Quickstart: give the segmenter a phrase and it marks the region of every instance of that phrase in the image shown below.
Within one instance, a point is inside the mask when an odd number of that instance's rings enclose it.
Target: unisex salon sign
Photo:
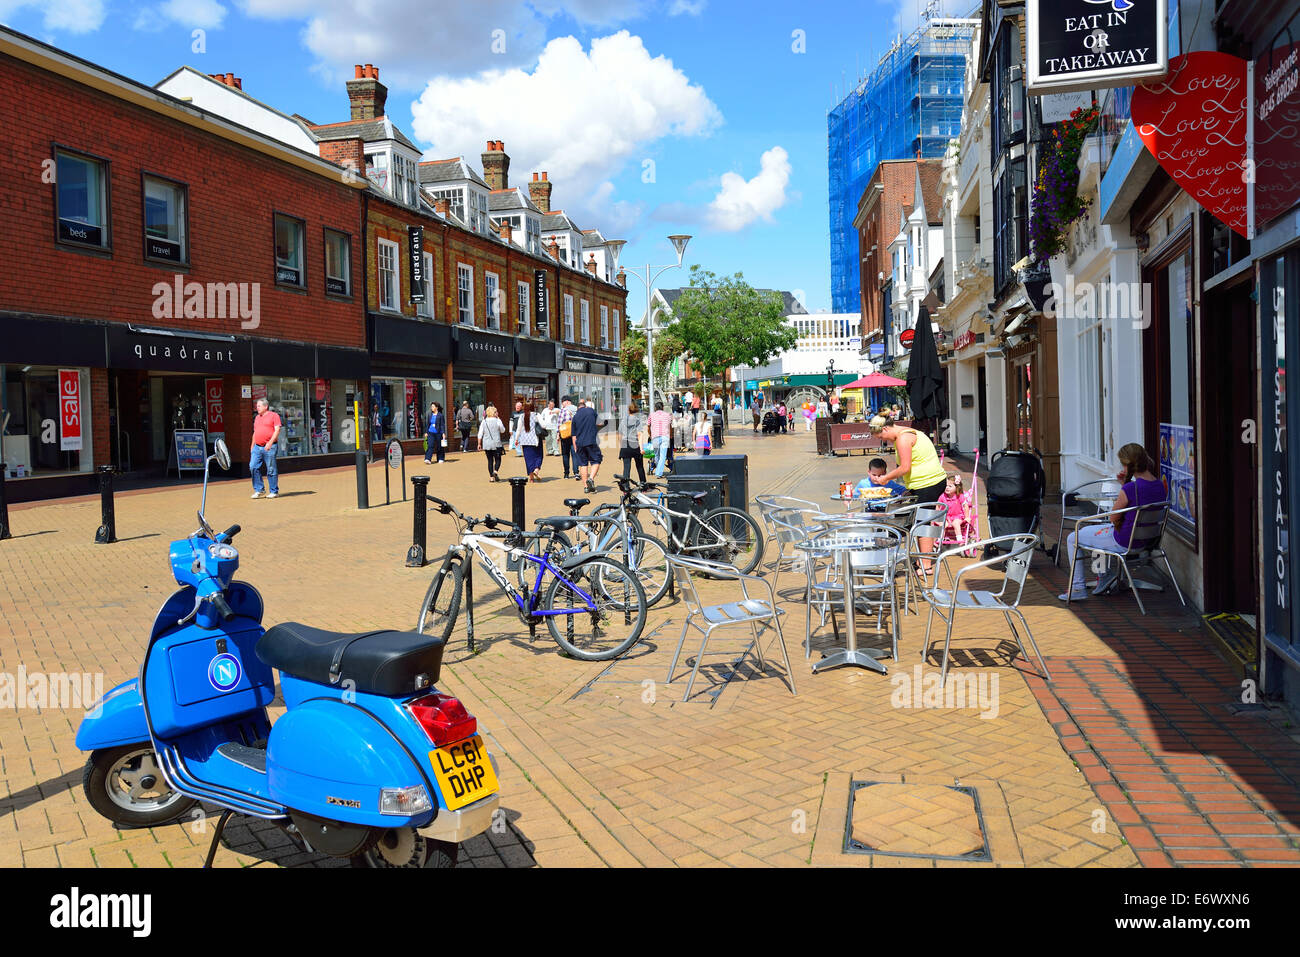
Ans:
[[[1126,86],[1139,79],[1164,75],[1168,68],[1167,31],[1167,0],[1026,0],[1028,92],[1032,94]]]

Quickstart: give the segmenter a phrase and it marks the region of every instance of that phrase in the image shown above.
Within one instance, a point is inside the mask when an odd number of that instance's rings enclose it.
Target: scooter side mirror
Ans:
[[[231,466],[231,457],[227,446],[223,439],[217,439],[214,443],[214,449],[217,462],[222,469],[228,471]]]

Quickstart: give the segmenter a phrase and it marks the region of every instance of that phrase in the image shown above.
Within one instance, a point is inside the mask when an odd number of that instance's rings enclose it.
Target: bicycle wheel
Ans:
[[[635,535],[634,539],[633,556],[627,556],[627,542],[621,536],[613,543],[605,554],[610,558],[632,570],[641,584],[646,594],[648,606],[652,607],[667,593],[670,573],[666,548],[660,540],[644,535]]]
[[[573,553],[573,546],[568,536],[557,530],[550,529],[545,535],[530,537],[525,548],[527,554],[540,558],[545,550],[549,536],[553,536],[557,544],[551,558],[556,562]],[[522,591],[525,587],[531,590],[537,581],[537,571],[539,566],[531,562],[521,560],[515,576]]]
[[[693,537],[693,553],[708,560],[734,565],[743,573],[750,573],[761,561],[764,548],[764,536],[756,520],[745,511],[729,507],[721,507],[707,512],[696,527]]]
[[[568,611],[564,614],[550,614],[545,616],[552,637],[563,650],[573,657],[587,661],[609,660],[623,654],[640,639],[647,615],[646,593],[635,575],[625,566],[602,555],[592,555],[565,570],[565,578],[556,577],[551,581],[541,606],[544,611]]]
[[[463,558],[455,554],[442,565],[434,577],[424,597],[417,622],[418,633],[440,637],[449,641],[458,616],[462,598],[464,573]]]
[[[638,536],[646,534],[637,516],[628,510],[623,520],[634,536]],[[612,513],[609,517],[618,518],[619,506],[611,503],[606,503],[596,507],[592,514],[597,517]]]

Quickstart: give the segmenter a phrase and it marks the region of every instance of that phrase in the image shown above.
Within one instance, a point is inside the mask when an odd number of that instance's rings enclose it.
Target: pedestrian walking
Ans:
[[[787,409],[783,401],[777,405],[776,413],[778,421],[779,432],[783,435],[787,433],[788,418]]]
[[[691,397],[691,411],[693,417],[697,416],[701,408],[701,399],[698,392],[692,392]]]
[[[696,422],[694,426],[694,445],[697,452],[708,457],[712,448],[711,426],[703,412],[697,412],[696,417]]]
[[[759,430],[761,415],[761,404],[754,402],[751,405],[751,411],[753,423],[753,431],[756,435]]]
[[[515,401],[514,412],[510,424],[510,429],[509,448],[515,451],[516,456],[522,455],[522,452],[518,445],[518,439],[522,431],[522,427],[520,421],[523,414],[524,407],[522,401]]]
[[[646,439],[647,416],[641,412],[638,404],[634,398],[629,405],[627,414],[624,418],[620,431],[620,443],[619,456],[623,463],[622,477],[626,480],[630,478],[631,465],[635,463],[640,482],[644,484],[646,480],[644,464],[644,446]]]
[[[425,464],[432,464],[432,457],[436,454],[438,463],[442,464],[445,460],[446,444],[446,418],[437,402],[431,402],[426,435]]]
[[[266,472],[267,498],[278,498],[278,477],[276,459],[282,423],[278,414],[270,410],[268,400],[260,397],[255,404],[256,410],[250,452],[250,469],[253,486],[252,499],[263,498],[263,483],[261,470],[264,465]]]
[[[675,393],[673,396],[671,405],[673,416],[680,416],[683,412],[683,406],[680,394]]]
[[[655,454],[654,473],[656,477],[662,477],[667,464],[672,444],[673,416],[664,409],[663,401],[655,403],[655,411],[650,414],[648,423],[651,441]]]
[[[571,476],[576,478],[578,474],[578,465],[573,451],[572,422],[577,410],[570,396],[566,395],[561,398],[561,406],[557,413],[559,443],[565,480]]]
[[[523,455],[526,474],[531,482],[540,482],[540,471],[544,456],[538,429],[539,423],[538,413],[534,411],[523,411],[518,418],[520,429],[516,447]]]
[[[490,479],[493,483],[499,481],[499,470],[501,465],[503,437],[505,427],[494,404],[487,404],[477,435],[479,448],[485,451]]]
[[[547,406],[540,416],[543,427],[548,431],[544,443],[547,454],[554,456],[560,455],[560,441],[558,432],[559,420],[559,413],[554,399],[547,400]]]
[[[597,421],[597,415],[591,400],[587,400],[575,413],[571,423],[572,438],[574,446],[575,460],[586,491],[597,492],[596,479],[603,456],[599,446],[598,430],[602,427]]]
[[[464,400],[461,407],[456,414],[456,423],[461,436],[461,451],[468,451],[468,442],[474,426],[475,417],[468,400]]]

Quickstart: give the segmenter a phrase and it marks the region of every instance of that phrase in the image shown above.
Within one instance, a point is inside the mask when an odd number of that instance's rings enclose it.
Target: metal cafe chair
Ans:
[[[1022,655],[1029,661],[1029,655],[1012,618],[1013,613],[1024,627],[1044,678],[1051,678],[1025,618],[1018,608],[1034,550],[1040,541],[1037,535],[1020,533],[989,539],[989,543],[1009,549],[1009,553],[965,565],[957,570],[955,575],[949,570],[952,583],[951,588],[939,588],[934,583],[927,584],[921,594],[930,609],[927,621],[925,642],[921,652],[923,660],[929,656],[933,618],[937,613],[946,625],[941,672],[941,683],[945,682],[953,624],[957,611],[993,611],[1004,615]],[[962,589],[962,580],[968,575],[1003,565],[1001,587],[996,591],[985,589]],[[934,556],[940,566],[962,556],[964,545],[947,550]],[[937,583],[938,567],[931,573]]]
[[[1059,567],[1059,560],[1064,550],[1064,526],[1067,521],[1076,522],[1080,519],[1095,517],[1099,507],[1105,508],[1111,506],[1122,488],[1121,484],[1113,479],[1101,479],[1083,483],[1062,493],[1060,520],[1058,526],[1057,544],[1054,556],[1054,564]],[[1071,509],[1085,509],[1070,514]]]
[[[804,542],[817,527],[822,514],[818,509],[784,508],[775,510],[769,514],[768,519],[776,530],[776,540],[778,544],[777,558],[773,566],[773,587],[775,591],[784,562],[789,562],[792,571],[796,561],[811,563],[817,559],[829,557],[829,553],[813,553],[793,548],[799,543]],[[789,545],[790,554],[785,554]]]
[[[889,615],[893,659],[897,660],[897,649],[900,632],[896,579],[904,554],[904,533],[895,527],[871,521],[846,521],[843,516],[831,516],[832,521],[826,523],[820,531],[840,535],[859,535],[865,538],[873,537],[884,541],[883,545],[850,552],[849,563],[854,609],[876,614],[878,628],[885,614]],[[838,563],[830,564],[826,579],[817,581],[815,564],[810,561],[806,589],[805,657],[811,657],[812,611],[817,607],[823,626],[829,611],[837,642],[839,638],[839,628],[836,616],[837,608],[843,608],[845,583],[840,580]]]
[[[941,552],[937,549],[926,551],[921,550],[917,544],[920,538],[933,538],[936,542],[941,539],[944,526],[944,517],[940,516],[927,517],[928,512],[923,521],[916,522],[906,531],[905,606],[911,613],[916,613],[915,599],[927,585],[927,579],[932,583],[937,582],[940,566],[936,559]],[[923,559],[932,561],[930,575],[922,575],[917,569],[917,564]]]
[[[1072,579],[1074,566],[1080,551],[1101,556],[1118,561],[1141,612],[1145,616],[1145,607],[1141,598],[1139,586],[1134,583],[1132,567],[1149,567],[1162,574],[1172,583],[1182,605],[1187,604],[1174,575],[1167,554],[1161,545],[1171,504],[1167,501],[1130,506],[1123,509],[1115,509],[1075,520],[1076,531],[1094,525],[1111,524],[1114,517],[1131,513],[1135,514],[1128,547],[1121,552],[1089,546],[1076,535],[1075,547],[1071,549],[1069,569],[1071,584],[1067,586],[1066,599],[1068,605],[1073,594]],[[1164,569],[1155,563],[1163,560]]]
[[[754,500],[759,512],[760,517],[766,528],[766,541],[776,541],[776,530],[768,517],[775,511],[791,508],[820,510],[816,503],[794,497],[783,495],[757,495]]]
[[[786,670],[786,677],[792,695],[797,694],[779,619],[786,611],[775,604],[776,593],[771,583],[759,575],[742,573],[732,565],[668,553],[668,562],[686,610],[681,636],[670,665],[666,683],[671,684],[689,629],[693,628],[704,636],[682,700],[688,700],[703,657],[708,652],[708,645],[714,631],[727,626],[746,625],[751,629],[754,639],[750,647],[755,653],[760,671],[767,670],[762,650],[763,631],[774,629]],[[740,593],[738,600],[714,605],[703,605],[695,588],[696,575],[706,576],[716,581],[734,581],[739,585]],[[750,591],[751,584],[766,589],[767,598],[754,598]]]

